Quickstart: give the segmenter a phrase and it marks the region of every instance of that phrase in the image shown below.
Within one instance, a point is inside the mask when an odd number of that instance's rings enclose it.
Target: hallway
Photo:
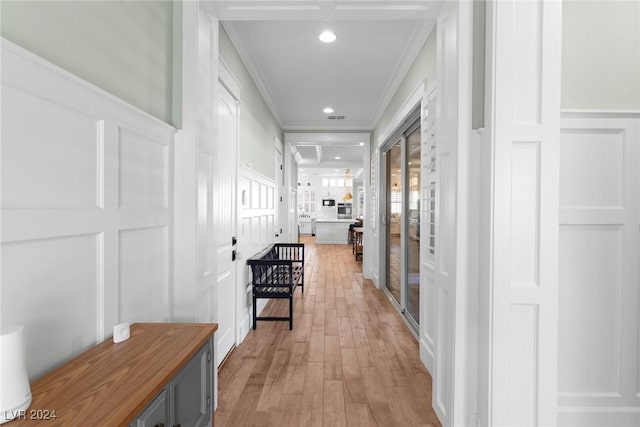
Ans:
[[[314,245],[314,238],[301,238],[306,245],[306,278],[304,295],[297,289],[294,304],[294,330],[289,332],[287,322],[258,322],[256,331],[251,331],[239,347],[234,350],[219,371],[219,402],[215,417],[216,426],[272,425],[277,426],[343,425],[356,426],[440,426],[431,405],[431,378],[420,361],[418,344],[401,318],[382,291],[377,290],[370,281],[362,278],[361,264],[356,262],[348,245]],[[270,315],[285,315],[287,308],[286,301],[271,301],[264,311]]]

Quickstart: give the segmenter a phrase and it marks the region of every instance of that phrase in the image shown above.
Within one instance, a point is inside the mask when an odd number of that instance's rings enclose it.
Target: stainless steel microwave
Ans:
[[[323,199],[322,201],[322,205],[323,207],[328,206],[335,206],[335,200],[333,199]]]

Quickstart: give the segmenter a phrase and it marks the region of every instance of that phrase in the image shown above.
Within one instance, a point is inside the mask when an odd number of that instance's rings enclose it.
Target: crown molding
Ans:
[[[349,122],[342,124],[333,123],[325,124],[320,124],[317,122],[288,122],[282,126],[283,131],[307,131],[311,130],[316,131],[326,131],[371,132],[373,128],[369,122]]]
[[[418,17],[430,14],[434,8],[434,4],[442,1],[424,0],[302,0],[219,0],[212,3],[220,20],[231,21],[266,20],[390,20],[414,20]]]

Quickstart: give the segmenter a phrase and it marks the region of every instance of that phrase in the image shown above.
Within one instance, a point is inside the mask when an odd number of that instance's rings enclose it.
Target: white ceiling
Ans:
[[[411,54],[413,60],[415,53],[411,42],[423,26],[423,21],[338,21],[334,22],[314,21],[244,21],[223,24],[246,65],[250,61],[254,70],[254,80],[262,82],[275,114],[279,116],[282,127],[288,130],[297,129],[371,129],[379,118],[388,93],[402,72],[399,66]],[[318,35],[327,28],[336,33],[337,41],[328,44],[318,40]],[[328,120],[328,115],[322,111],[327,105],[334,109],[333,115],[345,116],[344,120]]]
[[[435,0],[231,0],[206,2],[205,7],[212,7],[276,119],[284,131],[373,131],[435,23],[435,18],[444,1]],[[328,140],[295,143],[300,155],[301,180],[306,175],[334,175],[337,168],[341,176],[348,167],[357,177],[361,174],[365,151],[361,143],[342,144]],[[335,33],[338,40],[329,44],[319,42],[318,35],[327,28]],[[334,109],[333,115],[345,116],[344,120],[331,120],[322,111],[327,105]]]
[[[259,89],[283,130],[373,130],[434,25],[441,1],[367,0],[235,0],[213,2],[217,15]],[[319,32],[327,29],[332,30],[338,38],[335,42],[327,44],[318,41]],[[345,120],[328,120],[322,109],[331,105],[335,115],[345,116]]]

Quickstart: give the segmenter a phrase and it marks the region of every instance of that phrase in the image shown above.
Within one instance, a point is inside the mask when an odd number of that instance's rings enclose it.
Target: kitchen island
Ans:
[[[347,244],[349,225],[354,223],[355,219],[316,219],[316,244]]]

